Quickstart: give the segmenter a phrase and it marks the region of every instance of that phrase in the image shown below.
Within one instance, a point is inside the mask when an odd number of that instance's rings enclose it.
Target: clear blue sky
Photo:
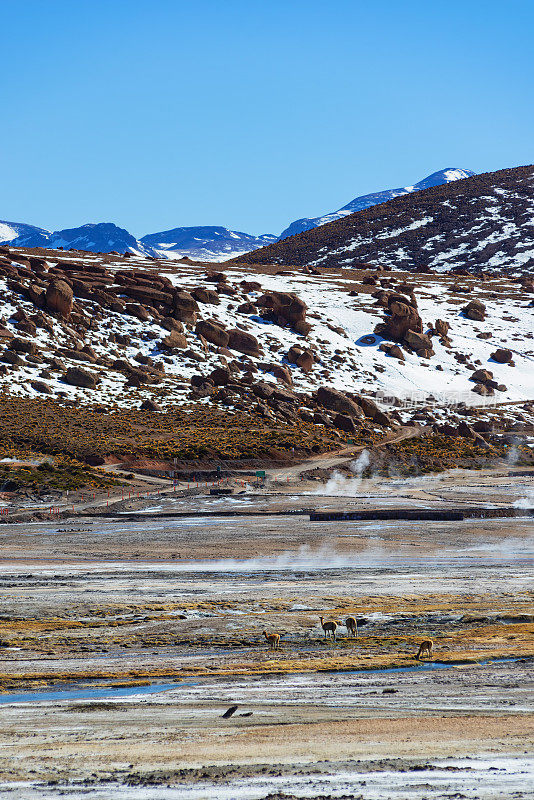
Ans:
[[[534,4],[531,0],[335,0],[270,0],[3,0],[1,4],[2,117],[0,125],[0,218],[56,229],[92,222],[113,221],[137,235],[182,225],[217,224],[253,233],[280,232],[291,220],[336,209],[359,194],[412,183],[439,169],[453,165],[481,172],[534,162],[533,46]]]

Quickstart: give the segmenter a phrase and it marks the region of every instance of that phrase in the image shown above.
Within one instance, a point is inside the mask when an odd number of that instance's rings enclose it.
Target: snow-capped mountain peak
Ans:
[[[310,229],[314,228],[356,212],[387,201],[399,196],[417,191],[470,177],[476,174],[473,171],[449,167],[431,174],[416,184],[395,189],[373,193],[357,197],[336,211],[314,218],[303,218],[295,221],[283,231],[279,238],[281,240]]]

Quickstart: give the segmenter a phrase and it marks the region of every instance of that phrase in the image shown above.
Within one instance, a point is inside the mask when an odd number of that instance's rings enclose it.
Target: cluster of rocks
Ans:
[[[322,385],[314,393],[294,392],[291,371],[284,365],[266,362],[255,363],[233,360],[215,368],[209,375],[193,375],[191,379],[191,399],[209,397],[214,403],[231,406],[238,411],[252,411],[267,419],[290,422],[301,420],[334,428],[345,433],[355,433],[371,420],[376,426],[389,427],[399,423],[398,415],[387,415],[371,399],[355,394],[345,393]],[[276,377],[276,382],[263,379],[266,374]]]
[[[213,316],[203,317],[201,308],[219,306],[221,294],[242,301],[236,310],[243,314],[258,315],[281,326],[290,328],[304,338],[311,331],[311,325],[306,318],[307,305],[295,294],[272,291],[263,292],[261,284],[256,281],[244,280],[233,286],[224,273],[209,271],[205,277],[207,285],[188,289],[174,286],[169,278],[152,270],[130,269],[111,272],[108,264],[61,259],[51,266],[43,257],[11,251],[5,247],[0,249],[0,273],[7,281],[8,288],[32,303],[36,309],[36,314],[28,314],[21,307],[15,316],[20,333],[35,336],[38,327],[46,328],[50,339],[55,339],[54,323],[60,323],[62,331],[70,337],[71,345],[59,353],[70,359],[85,361],[125,373],[128,387],[160,382],[165,374],[164,364],[140,363],[134,366],[123,359],[100,358],[87,353],[83,342],[94,322],[104,320],[107,311],[133,316],[142,321],[154,321],[169,332],[157,344],[163,355],[182,351],[184,356],[200,361],[204,359],[201,353],[212,349],[223,358],[234,359],[235,353],[258,359],[264,354],[256,337],[238,325],[230,329]],[[99,376],[76,366],[67,370],[63,377],[67,384],[93,390],[99,384]],[[287,360],[307,373],[313,368],[314,356],[310,349],[295,345],[288,351]],[[22,361],[11,345],[1,360],[12,366],[21,365]],[[287,382],[291,381],[290,369],[274,364],[268,368]],[[0,340],[8,341],[14,336],[5,324],[0,324]],[[186,336],[186,330],[196,334],[199,351],[192,349]],[[39,391],[50,391],[46,383],[38,382]]]
[[[375,332],[384,338],[402,343],[409,352],[414,352],[422,358],[430,358],[435,354],[432,346],[431,335],[436,333],[443,342],[448,342],[447,335],[449,328],[448,323],[438,319],[432,330],[428,333],[423,333],[423,323],[417,307],[413,286],[403,285],[399,289],[404,289],[406,293],[381,289],[371,295],[376,299],[378,304],[386,309],[386,315],[383,322],[379,323],[375,328]],[[400,360],[404,360],[404,355],[401,348],[397,345],[384,342],[379,349]]]

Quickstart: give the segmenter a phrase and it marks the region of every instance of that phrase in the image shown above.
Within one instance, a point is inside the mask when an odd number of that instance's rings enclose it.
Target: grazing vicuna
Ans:
[[[338,625],[334,620],[330,620],[324,621],[324,617],[321,616],[320,619],[321,625],[323,629],[325,638],[329,635],[336,641],[336,632]]]
[[[279,648],[280,639],[280,635],[276,633],[268,634],[264,630],[262,635],[264,635],[269,645],[269,649],[274,650]]]
[[[356,637],[358,636],[358,631],[357,622],[356,618],[352,617],[353,616],[348,616],[345,621],[345,626],[347,630],[348,635]]]
[[[427,639],[423,641],[420,645],[416,659],[421,660],[425,652],[427,653],[429,658],[431,658],[434,645],[432,640]]]

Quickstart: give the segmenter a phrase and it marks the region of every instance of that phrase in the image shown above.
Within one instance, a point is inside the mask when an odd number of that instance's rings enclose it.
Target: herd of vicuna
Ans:
[[[325,639],[329,637],[337,642],[337,629],[343,624],[346,628],[349,637],[358,637],[358,632],[357,621],[355,617],[349,616],[346,618],[344,624],[331,619],[327,620],[322,616],[320,616],[320,621],[324,634]],[[432,640],[426,639],[421,642],[416,656],[417,660],[422,660],[425,654],[431,659],[434,646]],[[275,650],[279,648],[280,644],[280,634],[276,633],[267,634],[264,630],[263,633],[270,649]]]

